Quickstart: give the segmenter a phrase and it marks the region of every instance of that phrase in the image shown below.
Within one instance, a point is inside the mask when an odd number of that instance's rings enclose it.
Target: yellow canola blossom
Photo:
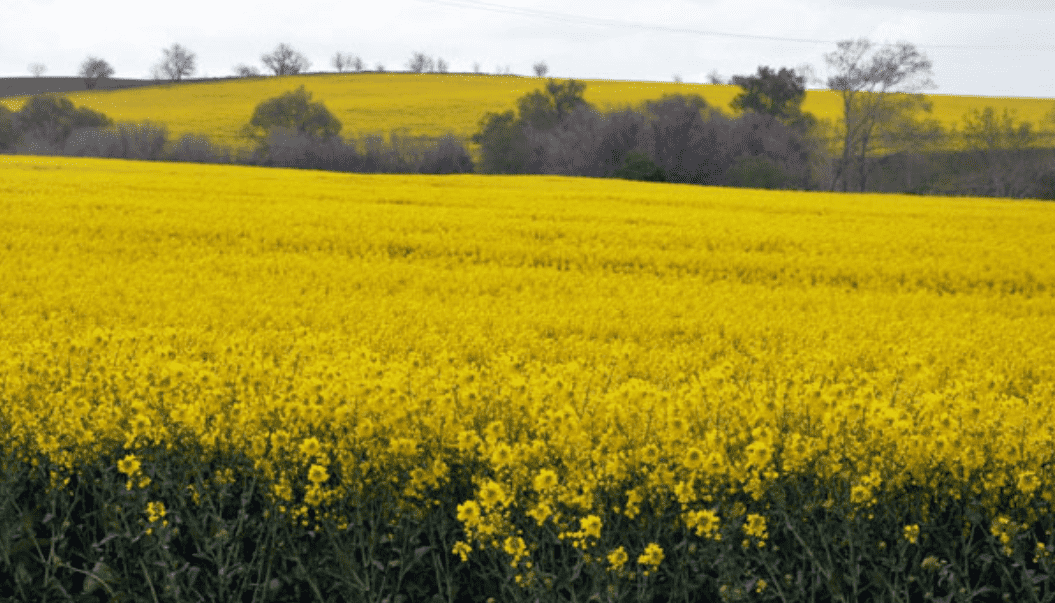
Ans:
[[[761,498],[781,481],[807,476],[835,505],[861,509],[898,500],[909,482],[980,499],[990,515],[1022,522],[1021,508],[1051,499],[1052,408],[1055,401],[1055,206],[1039,202],[758,191],[558,177],[391,176],[87,159],[0,156],[0,446],[35,463],[44,458],[61,474],[104,460],[141,485],[149,451],[194,451],[212,459],[243,452],[269,483],[267,490],[294,520],[314,509],[337,513],[381,488],[396,494],[407,512],[430,508],[458,478],[471,481],[472,499],[453,501],[468,536],[459,556],[484,543],[526,565],[532,541],[516,529],[548,524],[572,535],[615,569],[636,558],[650,572],[663,561],[659,543],[644,550],[617,549],[617,521],[648,522],[668,511],[696,538],[718,541],[740,529],[762,543],[768,524]],[[217,472],[218,485],[238,478],[231,472]]]

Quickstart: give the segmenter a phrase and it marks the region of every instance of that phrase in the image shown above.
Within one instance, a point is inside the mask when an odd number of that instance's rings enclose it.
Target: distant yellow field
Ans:
[[[237,132],[249,120],[257,103],[304,85],[316,100],[322,101],[343,123],[342,137],[404,129],[410,135],[437,136],[450,132],[466,140],[477,130],[479,120],[486,112],[513,109],[518,98],[545,85],[539,78],[466,74],[363,73],[359,74],[320,74],[172,85],[109,91],[86,91],[65,95],[77,105],[100,111],[118,121],[155,121],[165,123],[174,136],[190,133],[204,134],[218,143],[241,147]],[[732,115],[729,103],[741,90],[735,86],[601,80],[582,80],[587,84],[585,99],[603,109],[637,104],[673,93],[699,94],[711,104]],[[1000,112],[1004,107],[1016,110],[1018,119],[1030,121],[1046,131],[1052,127],[1043,124],[1045,115],[1055,106],[1053,99],[1005,98],[929,95],[934,104],[933,116],[947,127],[958,122],[969,109],[993,106]],[[839,120],[842,114],[841,98],[835,91],[817,90],[808,92],[803,109],[822,119]],[[8,97],[0,102],[16,111],[27,97]]]

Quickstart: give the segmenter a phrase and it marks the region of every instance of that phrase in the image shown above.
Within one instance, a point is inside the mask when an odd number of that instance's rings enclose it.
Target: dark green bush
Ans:
[[[73,103],[64,97],[52,95],[39,95],[30,98],[16,114],[16,125],[21,134],[31,137],[46,144],[61,147],[69,137],[75,128],[90,127],[103,127],[113,125],[113,121],[104,114],[85,108],[76,108]]]
[[[645,153],[638,151],[632,151],[626,155],[622,166],[613,173],[613,177],[631,180],[636,180],[654,182],[666,182],[666,177],[662,169]]]

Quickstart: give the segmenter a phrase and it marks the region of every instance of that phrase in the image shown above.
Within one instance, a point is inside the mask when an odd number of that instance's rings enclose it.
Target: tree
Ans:
[[[985,169],[984,182],[975,186],[975,192],[986,196],[1019,197],[1032,193],[1036,181],[1040,178],[1042,170],[1035,158],[1033,149],[1040,140],[1039,134],[1032,129],[1032,125],[1027,122],[1016,123],[1015,112],[1004,108],[1002,116],[997,114],[992,106],[988,106],[983,110],[973,109],[963,116],[963,140]]]
[[[624,161],[621,167],[613,173],[613,177],[622,179],[646,181],[651,182],[666,182],[666,177],[663,171],[652,159],[648,154],[640,151],[631,151],[625,156]]]
[[[707,80],[709,84],[716,85],[724,85],[725,83],[719,72],[715,69],[710,72],[707,76]]]
[[[20,132],[28,135],[49,145],[61,145],[68,139],[74,128],[112,126],[113,122],[105,115],[86,108],[76,108],[67,98],[53,95],[38,95],[29,99],[15,115],[15,121]]]
[[[536,64],[532,67],[537,77],[543,78],[548,74],[549,69],[546,63],[543,61]]]
[[[376,71],[380,73],[381,73],[385,72],[385,68],[383,64],[379,62],[376,66]]]
[[[849,174],[853,160],[858,162],[860,191],[865,189],[867,174],[866,158],[877,126],[899,114],[913,111],[913,105],[922,107],[926,101],[924,96],[915,92],[934,85],[930,78],[932,63],[911,44],[904,42],[880,49],[866,58],[873,47],[871,41],[863,39],[838,41],[838,50],[825,55],[826,62],[834,74],[827,79],[829,89],[840,92],[843,103],[843,144],[841,158],[837,161],[831,185],[833,191],[841,180],[843,192],[849,190]]]
[[[449,65],[445,59],[439,57],[436,61],[436,71],[439,73],[447,73],[449,70]]]
[[[512,109],[501,113],[488,112],[481,120],[479,131],[472,136],[471,141],[481,147],[481,160],[479,167],[483,173],[496,174],[512,174],[523,173],[527,158],[527,140],[522,126]]]
[[[325,106],[322,102],[311,102],[312,95],[301,85],[298,89],[260,103],[256,108],[248,125],[243,128],[243,135],[259,140],[271,127],[280,127],[295,130],[297,134],[319,141],[326,141],[337,135],[343,127],[341,123]]]
[[[342,73],[347,69],[352,68],[354,61],[358,59],[358,57],[354,57],[349,54],[342,54],[341,52],[337,52],[332,59],[331,63],[336,70],[340,73]]]
[[[253,67],[241,64],[235,66],[234,70],[237,77],[245,78],[250,77],[256,77],[260,76],[259,71]]]
[[[409,71],[416,73],[434,72],[435,66],[432,58],[421,52],[415,52],[407,65]]]
[[[481,67],[479,62],[474,62],[473,67],[473,72],[477,74],[481,73]]]
[[[115,72],[111,65],[104,60],[90,55],[82,64],[79,71],[79,76],[84,78],[86,89],[92,89],[96,87],[100,79],[111,77]]]
[[[792,70],[782,67],[778,73],[767,66],[759,66],[755,76],[732,76],[730,83],[740,87],[744,90],[731,101],[730,106],[736,111],[750,111],[770,116],[789,124],[801,115],[801,104],[805,97],[805,77],[797,74]]]
[[[164,78],[176,82],[181,81],[183,77],[192,75],[196,69],[196,56],[184,47],[178,44],[174,44],[171,49],[163,49],[164,57],[160,63],[154,68],[154,75],[155,79],[160,79]]]
[[[310,64],[306,57],[282,42],[272,53],[268,54],[262,55],[261,60],[276,76],[295,75],[304,72],[309,68]]]
[[[47,69],[45,65],[41,63],[33,63],[29,65],[29,71],[36,77],[41,77]]]
[[[545,91],[536,90],[518,100],[519,119],[524,124],[539,130],[544,130],[554,127],[579,106],[588,106],[583,96],[586,84],[570,79],[562,83],[551,79],[547,82]]]
[[[675,83],[679,84],[683,83],[683,77],[678,74],[676,74],[672,76],[672,81]]]
[[[365,62],[359,57],[357,56],[353,58],[351,66],[355,72],[362,72],[365,68]]]

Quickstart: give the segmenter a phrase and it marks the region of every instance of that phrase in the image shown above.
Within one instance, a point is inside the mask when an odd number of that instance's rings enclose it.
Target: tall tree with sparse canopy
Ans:
[[[156,79],[167,79],[171,81],[178,82],[184,77],[192,75],[196,69],[196,56],[186,48],[179,44],[175,44],[169,49],[163,49],[164,56],[162,60],[154,69],[154,75]]]
[[[932,65],[928,58],[906,41],[874,51],[872,42],[863,39],[838,41],[837,50],[824,56],[832,74],[827,81],[829,89],[840,93],[843,103],[843,147],[841,157],[837,160],[831,186],[832,191],[841,183],[843,192],[849,190],[851,166],[856,161],[859,171],[859,190],[865,190],[868,171],[866,159],[877,130],[886,124],[901,119],[918,108],[928,109],[926,98],[917,91],[935,86],[930,78]]]
[[[284,43],[280,43],[273,53],[262,55],[261,60],[276,76],[293,75],[305,72],[311,64],[305,56]]]
[[[97,85],[100,79],[111,77],[115,72],[112,66],[104,60],[90,55],[81,65],[79,72],[79,76],[84,78],[86,89],[94,89]]]

